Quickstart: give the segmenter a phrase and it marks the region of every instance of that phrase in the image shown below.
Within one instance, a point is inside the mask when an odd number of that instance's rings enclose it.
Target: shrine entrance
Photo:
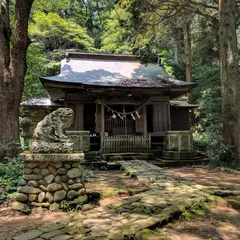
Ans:
[[[135,125],[136,118],[133,113],[132,115],[128,114],[123,114],[121,115],[111,111],[110,109],[105,109],[105,135],[113,136],[120,135],[132,135],[136,134],[136,123]],[[136,109],[135,105],[115,105],[111,106],[111,108],[118,112],[125,112],[123,111],[130,112],[134,112]]]
[[[142,103],[135,104],[130,102],[126,103],[115,103],[109,104],[100,100],[96,100],[96,115],[95,119],[96,123],[96,131],[101,133],[101,136],[111,136],[126,135],[143,136],[141,135],[147,136],[147,121],[146,106],[148,103],[148,101],[145,101]]]

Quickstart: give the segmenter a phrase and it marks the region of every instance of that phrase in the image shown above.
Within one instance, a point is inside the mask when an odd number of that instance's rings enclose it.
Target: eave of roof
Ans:
[[[64,104],[58,101],[56,102],[52,101],[51,99],[46,97],[41,97],[43,98],[37,98],[31,99],[21,102],[20,106],[24,106],[23,107],[27,106],[38,107],[59,107],[64,105]]]
[[[174,107],[189,108],[197,108],[198,106],[199,105],[193,104],[189,104],[188,102],[184,101],[179,101],[171,100],[170,103],[171,106]]]
[[[54,102],[49,98],[45,97],[42,98],[36,98],[28,100],[21,102],[21,106],[26,107],[61,107],[65,104],[62,102],[58,102],[60,101]],[[185,101],[175,101],[171,100],[170,103],[171,107],[191,108],[195,108],[199,106],[198,105],[192,104],[190,104]]]

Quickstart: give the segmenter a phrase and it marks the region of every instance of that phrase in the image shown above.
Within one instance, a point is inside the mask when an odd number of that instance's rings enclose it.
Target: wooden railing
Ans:
[[[115,152],[145,152],[151,150],[151,137],[150,135],[144,136],[122,135],[118,135],[116,136],[102,136],[101,139],[101,152],[105,152],[103,153],[110,152],[108,153]]]

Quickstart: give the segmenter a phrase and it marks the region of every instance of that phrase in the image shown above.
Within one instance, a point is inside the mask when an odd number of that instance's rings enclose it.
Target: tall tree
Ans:
[[[185,61],[186,81],[188,82],[192,82],[192,51],[191,36],[190,21],[186,21],[183,25],[184,39],[184,43]],[[194,98],[193,93],[189,93],[188,96],[188,102],[190,103],[194,103]]]
[[[29,44],[28,37],[28,20],[32,4],[34,0],[16,0],[15,5],[15,18],[13,32],[13,38],[11,37],[10,24],[10,13],[9,8],[10,4],[10,0],[1,0],[0,19],[0,92],[0,162],[4,156],[10,156],[16,153],[17,147],[14,143],[19,140],[19,128],[18,123],[19,109],[24,83],[24,78],[26,70],[26,52]]]
[[[239,65],[237,45],[236,25],[237,19],[237,0],[219,0],[219,7],[220,29],[219,33],[220,37],[220,67],[221,81],[222,103],[222,109],[224,120],[224,134],[226,139],[231,143],[234,148],[235,155],[240,156],[240,103],[239,98],[240,86]]]

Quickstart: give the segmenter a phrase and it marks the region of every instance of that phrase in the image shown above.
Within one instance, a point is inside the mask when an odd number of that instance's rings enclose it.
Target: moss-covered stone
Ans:
[[[34,162],[34,165],[33,163],[25,165],[29,168],[33,168],[37,166],[36,162],[45,162],[45,163],[50,161],[51,162],[61,162],[76,161],[83,162],[84,160],[84,153],[80,152],[76,153],[57,153],[59,154],[53,153],[47,153],[41,154],[26,152],[24,152],[19,155],[20,159],[21,159],[26,162]]]
[[[240,210],[240,200],[232,199],[233,198],[228,198],[226,199],[225,199],[230,205],[231,206],[236,209]]]
[[[22,193],[17,193],[14,197],[15,200],[19,202],[27,202],[28,198],[28,196]]]
[[[30,212],[30,209],[27,204],[22,203],[15,201],[14,201],[11,206],[12,211],[13,210],[16,210],[24,212]]]
[[[162,235],[158,232],[153,231],[149,229],[145,229],[141,231],[136,234],[136,236],[137,240],[169,240],[171,239],[165,236],[160,236]]]
[[[213,195],[209,195],[208,198],[212,203],[217,205],[226,206],[228,205],[228,202],[226,200],[219,196]]]
[[[108,190],[101,192],[101,198],[105,198],[114,196],[118,195],[118,192],[115,190]]]

